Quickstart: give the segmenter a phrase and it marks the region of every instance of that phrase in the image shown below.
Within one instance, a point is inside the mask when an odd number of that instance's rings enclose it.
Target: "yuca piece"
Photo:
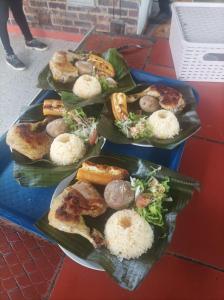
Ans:
[[[17,124],[11,127],[8,132],[6,138],[6,142],[11,148],[33,160],[37,160],[40,159],[50,151],[50,146],[52,142],[52,138],[46,133],[45,128],[45,122],[38,122],[36,123],[23,123]]]
[[[83,162],[82,167],[78,169],[77,176],[75,177],[79,180],[86,181],[96,184],[102,185],[106,185],[110,182],[114,180],[125,179],[129,174],[127,170],[118,167],[100,164],[95,164],[89,161],[85,161],[87,162]]]
[[[43,112],[44,116],[63,116],[64,112],[65,114],[65,109],[62,101],[61,100],[49,99],[45,99],[43,105]]]

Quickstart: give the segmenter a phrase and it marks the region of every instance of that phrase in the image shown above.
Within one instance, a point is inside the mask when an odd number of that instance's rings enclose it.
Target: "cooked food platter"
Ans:
[[[127,91],[133,88],[135,84],[130,74],[130,71],[125,61],[120,53],[114,48],[110,48],[106,52],[99,54],[99,53],[79,51],[59,51],[55,52],[49,63],[39,75],[38,86],[43,89],[52,89],[62,94],[62,97],[69,97],[73,99],[73,103],[76,102],[81,105],[87,105],[95,101],[99,102],[103,102],[108,94],[114,91]]]
[[[52,198],[50,210],[42,219],[37,222],[37,227],[50,238],[58,242],[60,246],[68,251],[72,259],[90,268],[102,269],[109,273],[122,287],[132,290],[136,288],[150,270],[155,261],[161,256],[172,237],[177,213],[186,206],[192,196],[193,191],[199,188],[199,183],[191,178],[183,176],[171,170],[141,159],[119,156],[97,156],[83,162],[77,172],[59,184]]]
[[[171,86],[158,83],[139,86],[132,90],[126,93],[113,93],[108,101],[105,105],[100,118],[98,129],[100,134],[112,142],[122,144],[133,144],[146,147],[156,146],[154,147],[172,149],[197,132],[200,128],[200,120],[196,111],[196,99],[192,89],[188,86]]]
[[[25,186],[46,187],[55,185],[74,171],[81,160],[93,155],[99,154],[103,145],[105,140],[97,135],[96,129],[98,118],[102,108],[102,104],[97,104],[83,108],[74,109],[67,111],[61,100],[49,99],[45,99],[43,103],[35,105],[29,108],[20,119],[18,123],[14,124],[9,130],[6,137],[6,143],[12,148],[12,156],[14,160],[14,177],[21,185]]]
[[[164,151],[176,153],[178,146],[200,128],[200,120],[196,112],[197,94],[191,87],[178,81],[151,75],[137,70],[130,71],[124,59],[116,49],[112,48],[102,54],[82,51],[56,51],[49,63],[39,76],[39,87],[56,91],[56,97],[45,98],[29,108],[9,130],[6,136],[6,142],[11,149],[14,162],[14,177],[22,187],[56,187],[49,206],[50,197],[44,207],[45,214],[41,219],[39,214],[35,215],[36,225],[42,234],[57,242],[64,252],[76,262],[92,269],[105,271],[115,279],[121,287],[132,290],[137,287],[164,252],[173,235],[177,214],[186,206],[195,190],[199,189],[199,183],[195,180],[180,174],[162,166],[163,160],[158,164],[141,159],[141,151],[134,157],[112,154],[103,156],[102,151],[105,142],[123,145],[134,145],[138,147],[154,147],[155,151]],[[174,159],[180,161],[183,146]]]

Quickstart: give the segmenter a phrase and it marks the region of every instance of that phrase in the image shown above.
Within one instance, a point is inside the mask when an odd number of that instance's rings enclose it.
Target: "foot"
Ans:
[[[25,43],[27,48],[33,49],[41,51],[47,50],[48,48],[48,46],[42,42],[36,39],[32,39],[31,41],[26,41]]]
[[[171,17],[171,12],[161,12],[159,13],[154,17],[150,19],[149,18],[149,23],[152,24],[161,24],[167,22]]]
[[[6,63],[14,69],[17,70],[22,70],[26,69],[26,66],[22,63],[24,62],[20,61],[18,57],[14,54],[10,55],[7,55],[6,58]]]

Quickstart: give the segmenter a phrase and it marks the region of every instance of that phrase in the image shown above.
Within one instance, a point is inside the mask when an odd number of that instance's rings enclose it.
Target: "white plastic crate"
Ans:
[[[169,41],[176,74],[178,79],[189,81],[201,81],[224,82],[224,3],[202,3],[176,2],[172,4],[172,17],[170,35]]]

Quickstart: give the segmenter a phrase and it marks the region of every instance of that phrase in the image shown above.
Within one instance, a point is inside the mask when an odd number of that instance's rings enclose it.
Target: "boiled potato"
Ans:
[[[77,61],[75,64],[75,65],[78,69],[78,71],[80,75],[87,74],[91,75],[93,71],[93,65],[91,63],[84,61]]]
[[[144,95],[146,96],[141,97],[139,103],[140,106],[143,111],[151,113],[150,112],[158,111],[156,110],[160,109],[159,101],[154,97],[148,95]]]
[[[107,184],[107,185],[104,192],[104,198],[108,206],[116,210],[128,207],[131,202],[134,201],[134,192],[131,188],[131,186],[130,182],[122,180],[114,180]]]
[[[60,118],[56,119],[47,124],[46,129],[47,133],[52,137],[56,137],[61,134],[66,132],[68,128],[67,127],[67,126],[64,121],[63,118]]]

